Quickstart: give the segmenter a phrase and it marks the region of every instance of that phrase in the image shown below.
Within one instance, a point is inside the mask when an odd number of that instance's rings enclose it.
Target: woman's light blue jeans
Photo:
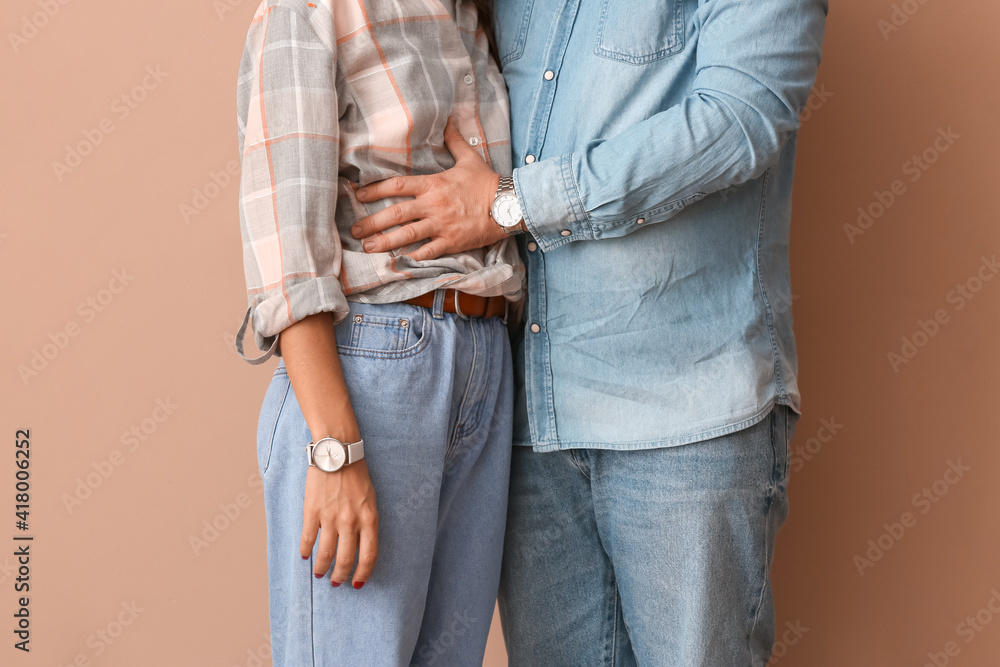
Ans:
[[[330,586],[329,575],[319,580],[313,576],[313,557],[306,561],[299,556],[307,462],[304,446],[312,440],[282,361],[273,374],[259,415],[257,453],[265,491],[272,652],[275,667],[328,666],[481,665],[496,597],[504,536],[511,449],[512,373],[508,334],[501,318],[465,318],[442,311],[441,290],[434,310],[408,304],[351,304],[351,314],[335,327],[341,362],[362,436],[379,512],[379,557],[371,578],[362,589]]]

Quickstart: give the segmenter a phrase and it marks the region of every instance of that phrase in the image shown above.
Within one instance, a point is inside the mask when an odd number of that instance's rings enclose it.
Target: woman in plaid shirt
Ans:
[[[237,338],[237,351],[251,319],[257,347],[267,350],[251,364],[279,355],[259,416],[257,450],[265,494],[272,650],[275,665],[470,665],[482,662],[498,584],[507,501],[513,380],[505,314],[521,299],[524,273],[514,241],[502,232],[484,235],[482,249],[448,254],[447,238],[418,239],[395,252],[370,253],[350,234],[353,224],[401,198],[363,205],[354,194],[359,187],[397,175],[436,175],[453,166],[485,161],[497,175],[511,175],[509,114],[505,88],[490,49],[488,3],[465,0],[263,0],[249,27],[238,78],[238,133],[242,159],[240,217],[249,305]],[[479,226],[485,212],[468,212]]]

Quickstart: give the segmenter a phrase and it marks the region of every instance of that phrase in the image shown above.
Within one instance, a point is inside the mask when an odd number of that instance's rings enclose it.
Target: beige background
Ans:
[[[0,471],[3,527],[0,531],[1,663],[36,665],[216,665],[227,667],[269,664],[264,519],[255,452],[256,413],[273,364],[249,367],[230,350],[245,304],[234,182],[222,175],[237,156],[234,80],[253,0],[124,3],[107,0],[7,0],[0,9],[0,70],[3,82],[0,253],[3,286],[0,427],[5,444]],[[801,131],[792,241],[793,290],[805,415],[798,426],[789,522],[780,534],[774,572],[780,631],[773,665],[793,666],[995,665],[1000,654],[1000,620],[992,622],[1000,606],[996,507],[1000,504],[997,391],[1000,282],[983,263],[1000,253],[997,207],[999,8],[987,0],[902,2],[894,31],[882,33],[894,9],[888,0],[834,0],[813,108]],[[11,649],[15,600],[13,444],[16,428],[31,428],[31,656]],[[844,230],[898,180],[892,202],[860,235]],[[189,542],[213,521],[225,528],[197,550]],[[493,633],[487,665],[505,665],[501,639]],[[927,150],[931,163],[915,182],[911,157]],[[59,169],[72,145],[86,154]],[[905,351],[913,357],[894,368],[888,355]],[[22,378],[36,351],[39,371]],[[121,439],[134,426],[144,439]],[[971,300],[952,291],[964,283]]]

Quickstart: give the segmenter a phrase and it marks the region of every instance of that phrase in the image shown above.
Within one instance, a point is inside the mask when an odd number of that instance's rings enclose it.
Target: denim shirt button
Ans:
[[[563,236],[569,236],[572,234],[571,230],[565,229],[560,232],[560,234]]]
[[[548,70],[543,75],[545,80],[550,81],[554,78],[555,74],[552,70]]]
[[[639,218],[635,223],[640,225],[644,223],[645,222],[644,218]]]
[[[534,242],[528,242],[527,247],[528,251],[533,252],[538,249],[537,248],[537,244]]]
[[[527,154],[525,158],[525,163],[530,164],[534,162],[535,162],[535,156],[531,154]]]
[[[534,333],[539,333],[540,331],[540,327],[537,323],[533,323],[530,327],[530,330]]]

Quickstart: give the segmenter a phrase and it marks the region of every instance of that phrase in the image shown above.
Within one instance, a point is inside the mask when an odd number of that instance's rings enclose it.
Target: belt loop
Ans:
[[[454,300],[454,306],[456,314],[462,319],[467,320],[471,318],[462,312],[459,303],[459,296],[460,292],[456,289],[457,290],[453,290]]]
[[[444,315],[444,308],[445,294],[446,290],[442,289],[436,289],[434,295],[434,301],[432,311],[432,317],[435,319],[443,319]]]

